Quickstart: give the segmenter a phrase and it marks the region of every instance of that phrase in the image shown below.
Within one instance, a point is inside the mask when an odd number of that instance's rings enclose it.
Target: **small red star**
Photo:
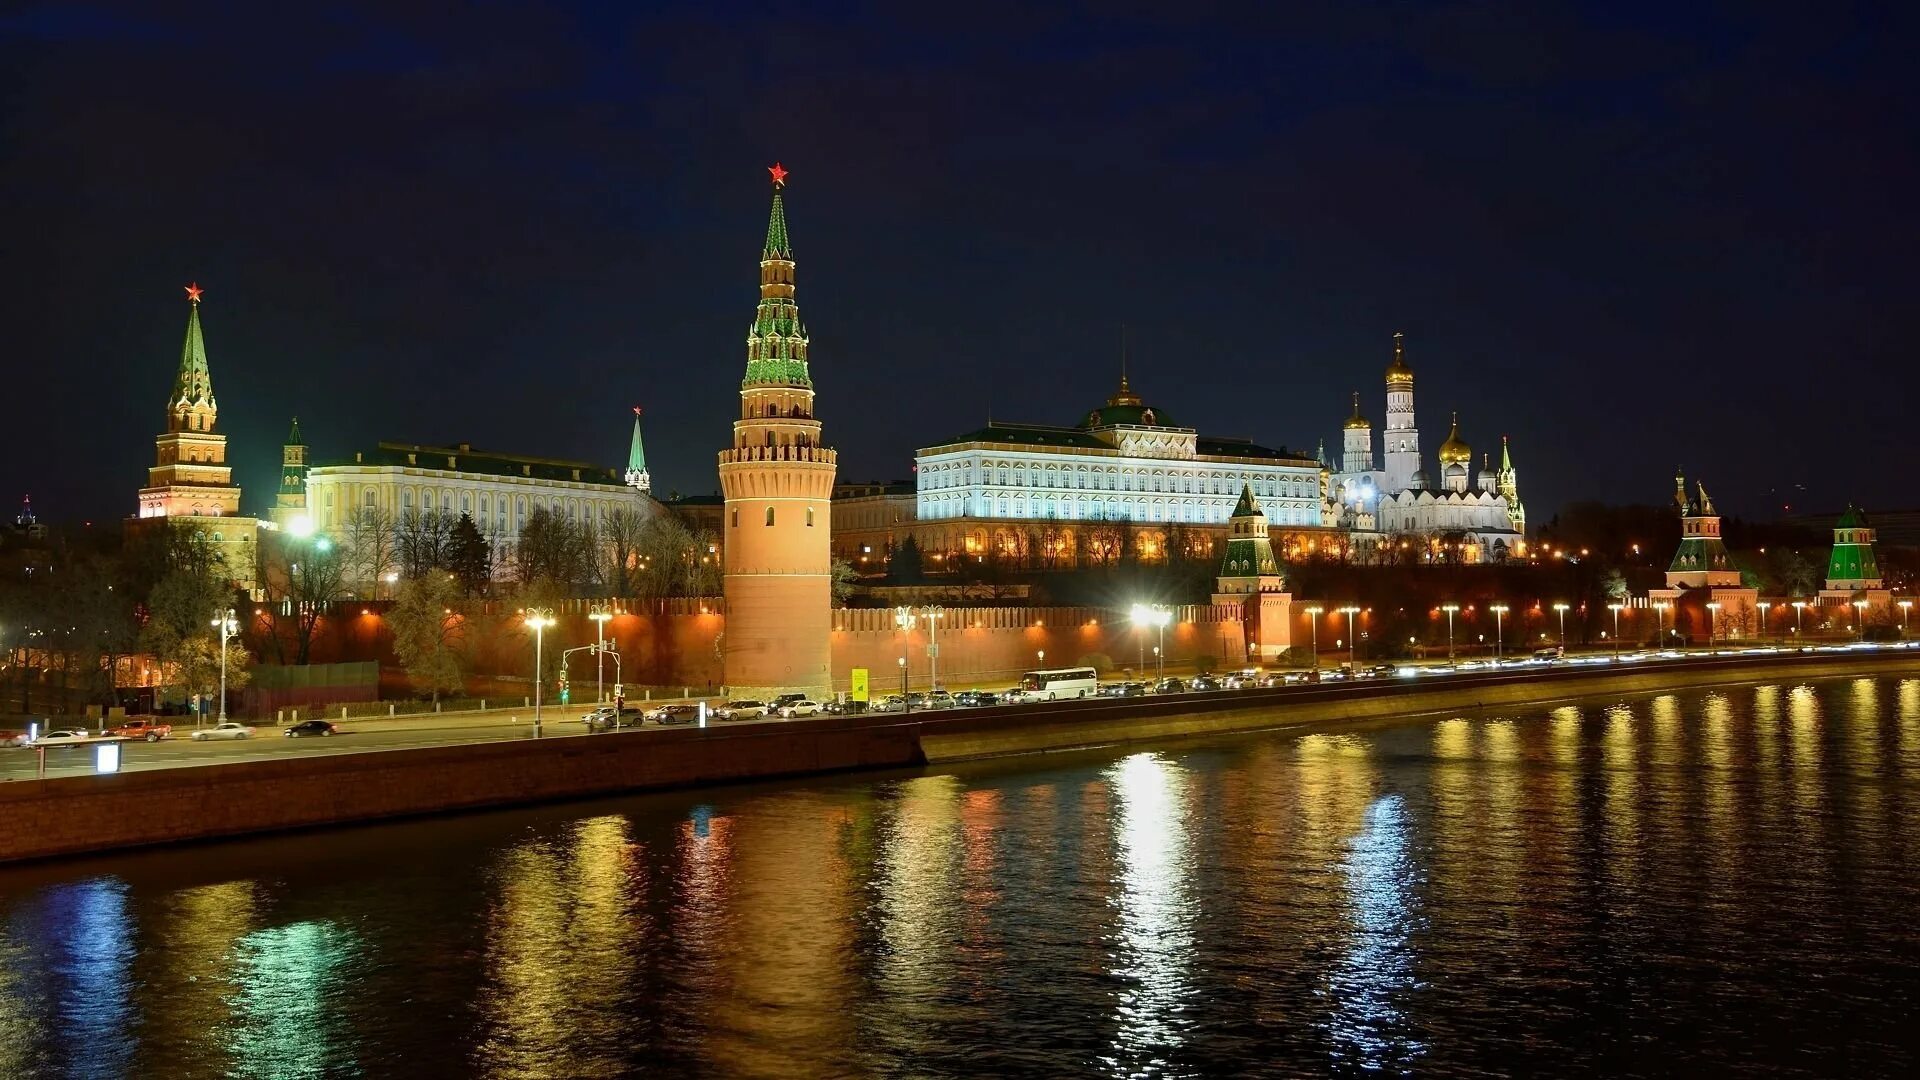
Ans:
[[[633,406],[632,410],[635,416],[638,417],[642,415],[642,408],[638,406]]]
[[[204,290],[197,286],[197,283],[191,283],[184,288],[191,303],[197,304],[200,300]]]
[[[785,179],[788,173],[778,161],[776,164],[768,169],[773,181],[775,187],[784,186]]]

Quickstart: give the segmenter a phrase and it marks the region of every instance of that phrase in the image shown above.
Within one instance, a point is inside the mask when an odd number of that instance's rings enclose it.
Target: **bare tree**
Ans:
[[[622,597],[635,595],[634,580],[639,568],[639,554],[644,535],[649,527],[648,517],[637,510],[623,507],[610,512],[600,536],[599,557],[604,566],[600,576],[611,595]]]
[[[340,537],[345,563],[346,582],[356,594],[378,599],[380,592],[380,584],[389,574],[397,572],[398,560],[396,523],[390,511],[376,506],[367,506],[354,511]]]
[[[454,517],[435,509],[428,509],[415,513],[404,514],[398,522],[396,546],[401,575],[410,579],[421,577],[432,570],[446,567],[451,547]]]

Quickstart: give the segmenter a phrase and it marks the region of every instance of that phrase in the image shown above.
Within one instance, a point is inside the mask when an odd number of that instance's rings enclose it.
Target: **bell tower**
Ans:
[[[772,167],[772,207],[760,265],[760,302],[747,335],[747,361],[732,445],[719,453],[719,471],[725,499],[723,558],[726,619],[722,640],[723,676],[729,693],[738,696],[770,695],[788,690],[823,697],[831,688],[831,606],[830,502],[838,455],[821,444],[808,363],[808,338],[795,306],[795,267],[784,214],[783,191],[788,172],[778,164]]]

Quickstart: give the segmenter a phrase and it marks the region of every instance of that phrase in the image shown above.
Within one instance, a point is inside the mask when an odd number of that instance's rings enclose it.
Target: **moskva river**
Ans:
[[[1913,1076],[1920,1014],[1920,680],[1859,678],[1429,717],[1339,734],[1286,734],[1015,759],[950,769],[678,793],[169,850],[0,871],[0,1076],[1012,1077],[1386,1074],[1703,1075],[1739,1072]]]

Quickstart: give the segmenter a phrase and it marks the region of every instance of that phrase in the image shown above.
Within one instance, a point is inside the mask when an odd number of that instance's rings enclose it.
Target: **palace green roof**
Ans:
[[[316,464],[315,468],[357,466],[399,467],[625,487],[618,470],[588,462],[526,456],[473,449],[470,444],[442,446],[388,442],[382,441],[374,450],[357,452],[352,460],[333,460]]]

